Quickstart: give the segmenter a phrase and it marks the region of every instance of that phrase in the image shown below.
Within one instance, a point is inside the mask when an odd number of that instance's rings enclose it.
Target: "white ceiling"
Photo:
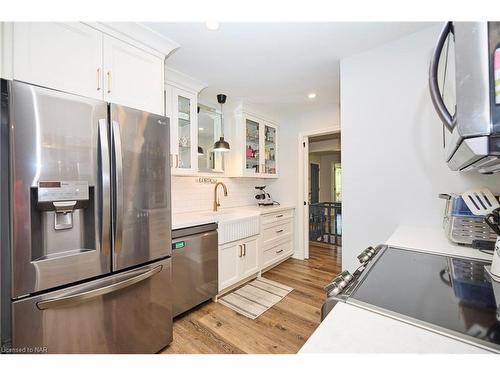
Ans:
[[[208,88],[204,90],[203,97],[213,97],[220,92],[228,95],[228,100],[244,100],[265,106],[269,110],[275,112],[312,110],[316,108],[339,105],[339,59],[352,55],[433,25],[434,23],[403,22],[399,23],[390,22],[378,23],[355,22],[349,23],[336,22],[334,23],[222,23],[218,31],[209,31],[203,23],[146,23],[144,24],[181,45],[167,60],[167,65],[208,84]],[[315,92],[318,96],[313,100],[306,98],[309,92]]]

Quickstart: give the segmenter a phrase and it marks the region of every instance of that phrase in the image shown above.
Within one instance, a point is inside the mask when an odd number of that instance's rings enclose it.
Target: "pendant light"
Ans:
[[[226,152],[230,151],[230,147],[228,142],[224,140],[224,136],[221,136],[219,140],[214,144],[214,151],[221,152]],[[218,102],[221,106],[221,132],[223,128],[223,105],[226,101],[227,97],[225,94],[218,94],[217,96],[217,100]]]
[[[204,154],[203,148],[199,146],[198,145],[198,150],[197,152],[198,156],[203,156]]]

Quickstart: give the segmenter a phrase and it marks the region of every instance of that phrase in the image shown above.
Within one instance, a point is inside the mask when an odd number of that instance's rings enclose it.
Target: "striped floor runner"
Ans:
[[[285,285],[263,278],[257,278],[257,279],[230,293],[220,298],[218,302],[251,319],[255,319],[263,313],[281,300],[294,289]]]

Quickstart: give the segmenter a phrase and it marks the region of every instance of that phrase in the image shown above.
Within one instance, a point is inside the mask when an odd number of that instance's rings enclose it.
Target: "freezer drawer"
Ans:
[[[173,303],[173,314],[176,316],[210,299],[216,295],[218,291],[218,238],[216,228],[217,224],[210,224],[201,226],[173,231],[172,237],[173,251],[172,261],[173,269],[172,278],[173,294],[174,298]]]
[[[12,304],[13,348],[22,352],[26,350],[45,351],[51,353],[155,353],[170,343],[172,339],[171,258],[159,262],[90,282],[46,294],[17,301]]]

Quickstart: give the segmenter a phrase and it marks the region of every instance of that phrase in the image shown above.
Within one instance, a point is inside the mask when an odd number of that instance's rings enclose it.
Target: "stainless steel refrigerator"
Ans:
[[[14,81],[2,81],[2,128],[7,127],[9,135],[10,245],[2,253],[2,264],[9,263],[10,325],[13,351],[61,353],[154,353],[172,341],[171,252],[171,213],[168,118],[125,107]]]

